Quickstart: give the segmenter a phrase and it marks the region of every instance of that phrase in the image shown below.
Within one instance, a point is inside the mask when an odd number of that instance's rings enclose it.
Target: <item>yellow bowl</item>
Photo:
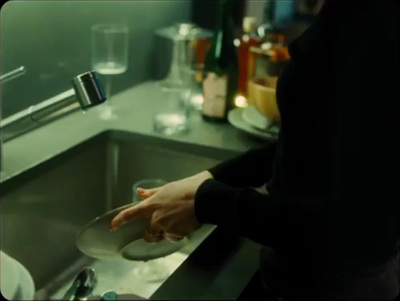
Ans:
[[[276,88],[278,77],[265,77],[261,78],[253,78],[248,81],[248,100],[249,104],[254,105],[258,111],[264,115],[271,120],[276,122],[280,122],[280,115],[278,107],[276,101]]]

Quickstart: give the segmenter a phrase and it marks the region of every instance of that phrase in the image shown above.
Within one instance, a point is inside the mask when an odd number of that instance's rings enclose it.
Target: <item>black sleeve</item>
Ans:
[[[399,234],[399,211],[397,195],[385,193],[381,196],[385,198],[379,206],[363,197],[349,203],[348,199],[340,200],[331,195],[264,195],[250,188],[233,188],[212,179],[208,179],[200,185],[195,197],[195,214],[199,222],[203,224],[213,224],[229,229],[262,245],[277,248],[284,248],[290,252],[302,253],[306,251],[315,254],[334,254],[348,258],[355,258],[369,260],[384,257],[396,251]]]
[[[261,165],[262,152],[244,155],[256,172],[251,172],[250,166],[238,164],[243,170],[243,175],[235,174],[228,163],[220,174],[218,168],[214,171],[216,178],[205,181],[199,188],[195,197],[195,212],[199,222],[228,226],[235,229],[240,233],[262,244],[273,245],[298,237],[311,241],[342,240],[344,252],[354,252],[350,245],[362,253],[374,252],[383,252],[385,240],[399,239],[398,164],[398,57],[398,6],[390,1],[361,1],[356,5],[347,2],[343,5],[333,1],[331,7],[326,7],[324,21],[329,22],[331,36],[324,36],[324,43],[332,45],[326,50],[326,74],[333,74],[334,82],[331,83],[334,91],[330,96],[337,109],[335,122],[338,126],[335,136],[335,160],[337,167],[331,184],[332,190],[323,195],[316,193],[312,195],[298,195],[290,193],[263,195],[251,189],[230,187],[238,187],[257,182],[262,170],[267,170],[271,163],[269,153],[264,153],[268,157]],[[374,128],[369,125],[376,123],[381,126]],[[364,242],[355,245],[356,240]],[[293,139],[285,135],[286,140]]]
[[[234,187],[258,187],[266,183],[271,177],[273,161],[275,156],[277,143],[276,141],[272,141],[263,147],[251,150],[229,160],[223,162],[209,169],[209,171],[217,181],[219,181]]]
[[[278,195],[268,195],[262,194],[250,188],[234,188],[213,179],[208,179],[199,187],[195,199],[195,213],[200,223],[214,224],[235,230],[239,234],[247,237],[260,244],[272,246],[288,244],[295,238],[299,241],[314,241],[320,244],[324,237],[328,237],[328,207],[330,203],[327,198],[311,196]]]

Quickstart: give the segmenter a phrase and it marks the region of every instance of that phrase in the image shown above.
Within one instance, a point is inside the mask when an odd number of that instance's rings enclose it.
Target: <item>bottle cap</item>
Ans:
[[[244,32],[249,33],[254,32],[256,29],[256,25],[257,19],[255,17],[247,16],[243,18],[242,27]]]

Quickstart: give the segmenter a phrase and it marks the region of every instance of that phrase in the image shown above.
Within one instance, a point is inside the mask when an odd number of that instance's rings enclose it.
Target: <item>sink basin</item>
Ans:
[[[160,178],[171,181],[194,174],[236,154],[232,152],[160,138],[116,131],[107,131],[80,144],[2,183],[0,187],[2,192],[1,208],[2,250],[21,262],[30,272],[35,282],[37,299],[57,299],[62,297],[74,278],[84,266],[91,266],[96,270],[98,277],[98,284],[93,294],[100,295],[109,289],[125,294],[132,294],[148,299],[163,283],[146,283],[135,277],[132,270],[139,262],[111,262],[91,259],[80,253],[75,244],[75,237],[78,230],[95,217],[132,201],[132,184],[140,179],[149,178]],[[205,224],[195,234],[188,245],[179,251],[165,257],[171,275],[213,231],[214,227]]]

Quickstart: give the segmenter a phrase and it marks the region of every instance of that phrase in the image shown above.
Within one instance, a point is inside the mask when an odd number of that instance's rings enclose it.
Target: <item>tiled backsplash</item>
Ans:
[[[31,105],[39,102],[71,88],[70,79],[76,75],[91,69],[91,34],[90,29],[93,24],[114,22],[127,24],[130,30],[129,53],[129,66],[127,72],[113,77],[113,93],[149,79],[155,78],[167,70],[168,66],[170,53],[168,49],[155,48],[166,43],[157,43],[154,31],[159,28],[171,25],[176,22],[186,22],[190,20],[191,12],[191,1],[165,1],[134,0],[130,1],[10,1],[1,7],[1,63],[0,68],[2,75],[22,65],[26,66],[27,72],[24,76],[4,84],[1,88],[2,114],[3,118],[15,113]],[[166,60],[158,59],[165,54]]]

